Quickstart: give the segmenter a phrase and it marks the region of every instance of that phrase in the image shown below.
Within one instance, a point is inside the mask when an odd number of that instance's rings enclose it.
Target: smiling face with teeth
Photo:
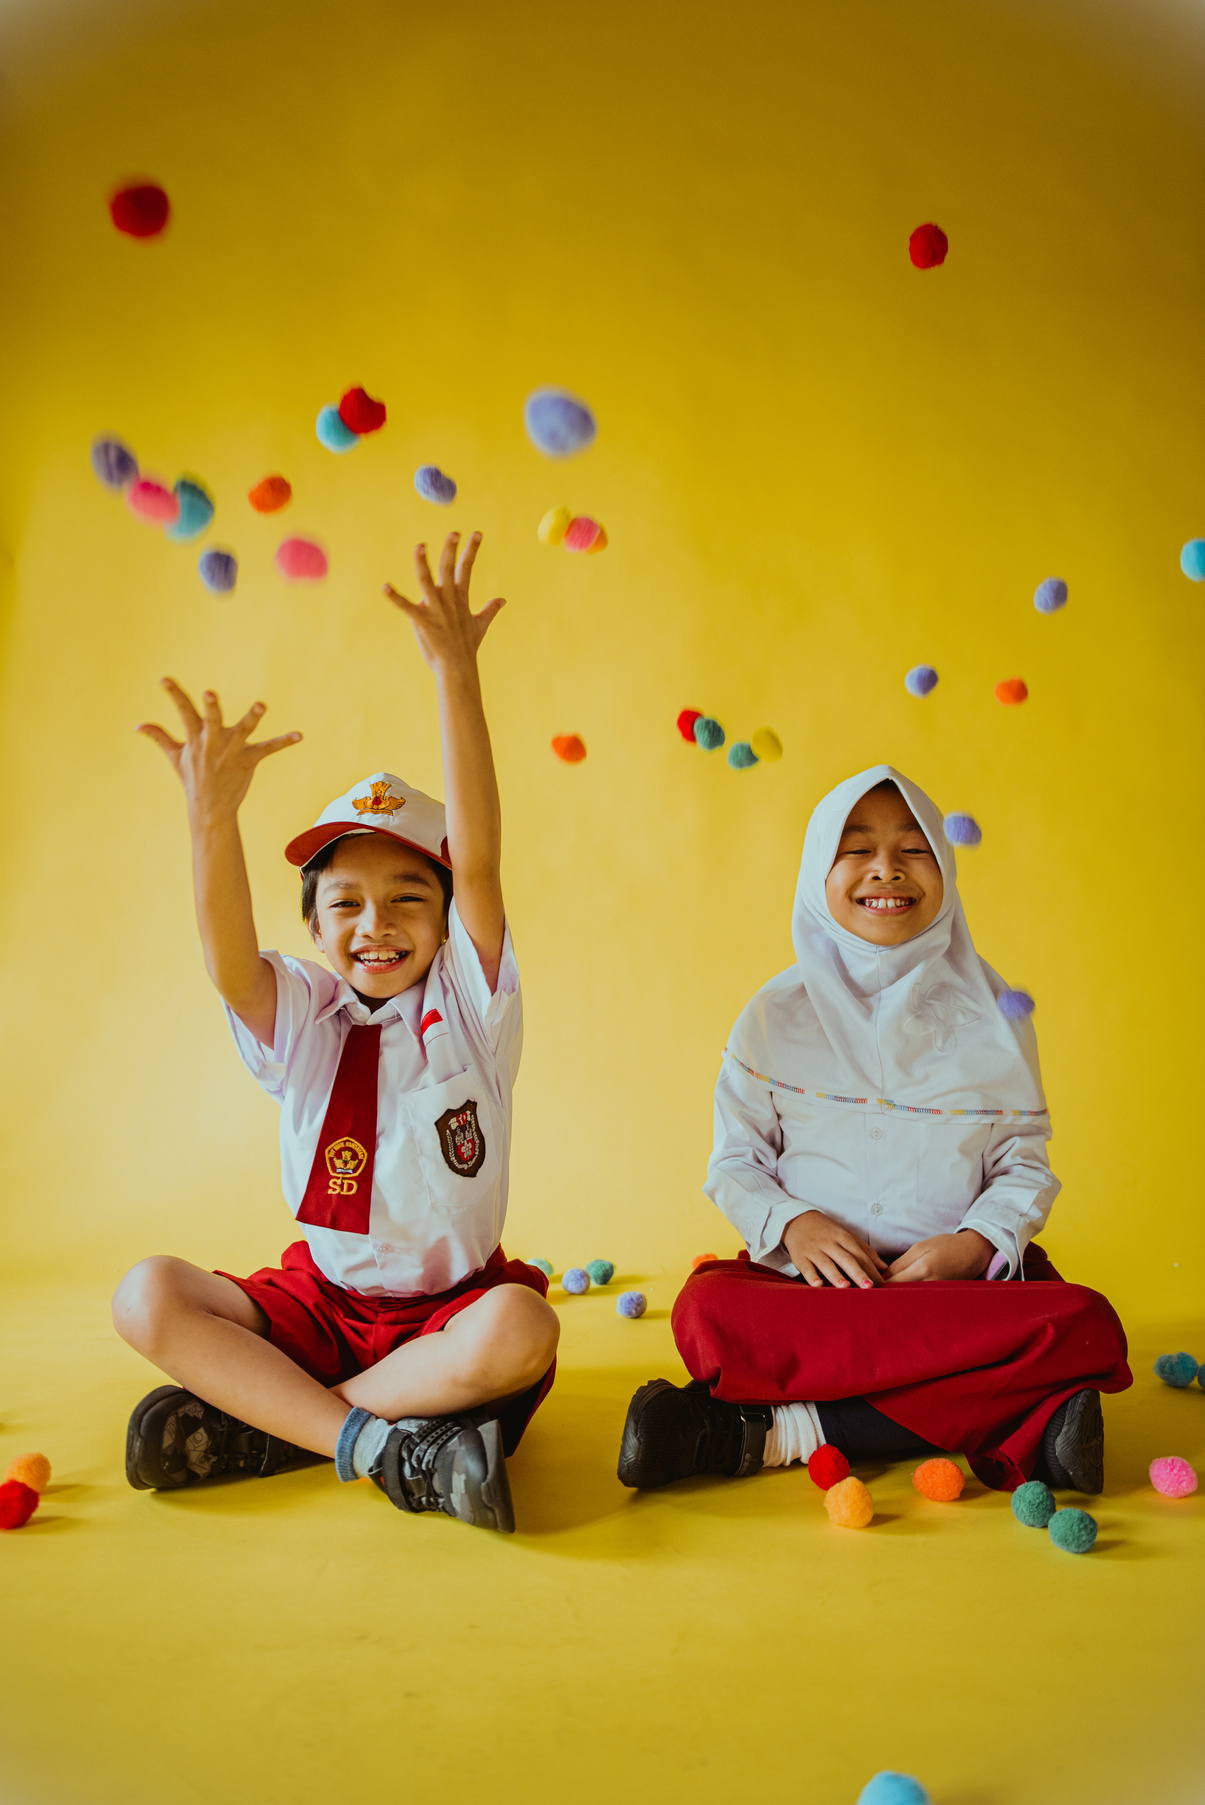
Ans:
[[[314,911],[308,925],[315,943],[335,972],[346,980],[371,1008],[424,980],[447,932],[445,894],[430,858],[390,837],[376,834],[352,835],[337,840],[327,866],[318,874]]]
[[[880,945],[896,945],[914,936],[932,923],[942,904],[943,884],[936,857],[901,792],[888,780],[869,791],[856,804],[847,819],[825,887],[829,910],[836,923],[865,941]]]

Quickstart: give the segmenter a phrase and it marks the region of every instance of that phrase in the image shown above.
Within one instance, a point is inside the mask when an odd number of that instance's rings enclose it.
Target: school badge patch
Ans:
[[[353,805],[359,814],[380,814],[391,815],[404,806],[405,798],[393,796],[388,782],[378,781],[370,783],[370,796],[353,798]]]
[[[475,1100],[468,1100],[458,1108],[446,1111],[435,1123],[444,1161],[451,1171],[459,1176],[472,1177],[478,1173],[486,1158],[486,1142],[477,1117],[477,1105]]]
[[[351,1136],[345,1136],[327,1146],[324,1151],[325,1162],[330,1176],[328,1191],[331,1195],[350,1195],[356,1193],[358,1186],[356,1182],[365,1165],[367,1157],[365,1148]]]

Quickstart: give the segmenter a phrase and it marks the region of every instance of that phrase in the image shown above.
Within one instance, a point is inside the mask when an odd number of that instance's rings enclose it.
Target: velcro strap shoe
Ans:
[[[390,1432],[371,1476],[398,1509],[413,1513],[438,1511],[475,1526],[512,1534],[515,1526],[500,1425],[495,1418],[479,1423],[469,1416],[401,1419]]]

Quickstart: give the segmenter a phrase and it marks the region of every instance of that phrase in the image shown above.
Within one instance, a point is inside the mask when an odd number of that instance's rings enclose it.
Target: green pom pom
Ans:
[[[694,722],[694,736],[697,744],[706,751],[716,750],[724,744],[726,735],[723,728],[717,720],[709,717],[702,716]]]
[[[749,769],[759,762],[757,756],[748,742],[736,742],[729,749],[727,756],[727,762],[732,769]]]
[[[1012,1511],[1018,1521],[1027,1526],[1044,1528],[1048,1525],[1057,1508],[1055,1499],[1050,1489],[1042,1481],[1032,1480],[1023,1484],[1012,1493],[1011,1502]]]
[[[1098,1533],[1098,1525],[1091,1515],[1081,1509],[1070,1507],[1057,1510],[1051,1518],[1048,1527],[1051,1540],[1064,1551],[1082,1553],[1090,1551],[1094,1544]]]
[[[553,1276],[554,1269],[551,1263],[544,1259],[534,1259],[528,1263],[549,1278]]]
[[[596,1260],[588,1263],[585,1269],[589,1274],[594,1285],[599,1286],[604,1286],[608,1284],[614,1275],[615,1268],[612,1262],[605,1260]]]

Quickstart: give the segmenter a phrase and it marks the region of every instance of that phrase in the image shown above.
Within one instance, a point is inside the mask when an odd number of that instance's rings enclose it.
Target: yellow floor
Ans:
[[[680,1376],[667,1311],[682,1274],[636,1275],[651,1294],[644,1322],[619,1320],[610,1294],[564,1301],[561,1377],[510,1468],[520,1532],[507,1540],[439,1520],[403,1518],[369,1485],[340,1488],[329,1466],[170,1497],[129,1491],[119,1464],[126,1413],[156,1376],[112,1335],[100,1291],[7,1291],[0,1310],[0,1460],[37,1446],[54,1460],[54,1480],[32,1525],[0,1539],[4,1632],[0,1692],[0,1797],[5,1805],[265,1805],[361,1797],[602,1802],[756,1799],[851,1805],[870,1774],[887,1766],[918,1773],[939,1805],[1190,1805],[1200,1799],[1204,1502],[1161,1500],[1144,1482],[1150,1457],[1176,1451],[1205,1466],[1205,1394],[1172,1392],[1148,1373],[1153,1353],[1179,1344],[1205,1350],[1205,1331],[1178,1324],[1135,1349],[1136,1388],[1107,1402],[1109,1477],[1095,1553],[1073,1558],[1013,1521],[1006,1498],[970,1483],[957,1506],[921,1501],[904,1465],[869,1476],[879,1513],[868,1532],[836,1531],[800,1469],[634,1497],[613,1476],[626,1397],[649,1375]]]

